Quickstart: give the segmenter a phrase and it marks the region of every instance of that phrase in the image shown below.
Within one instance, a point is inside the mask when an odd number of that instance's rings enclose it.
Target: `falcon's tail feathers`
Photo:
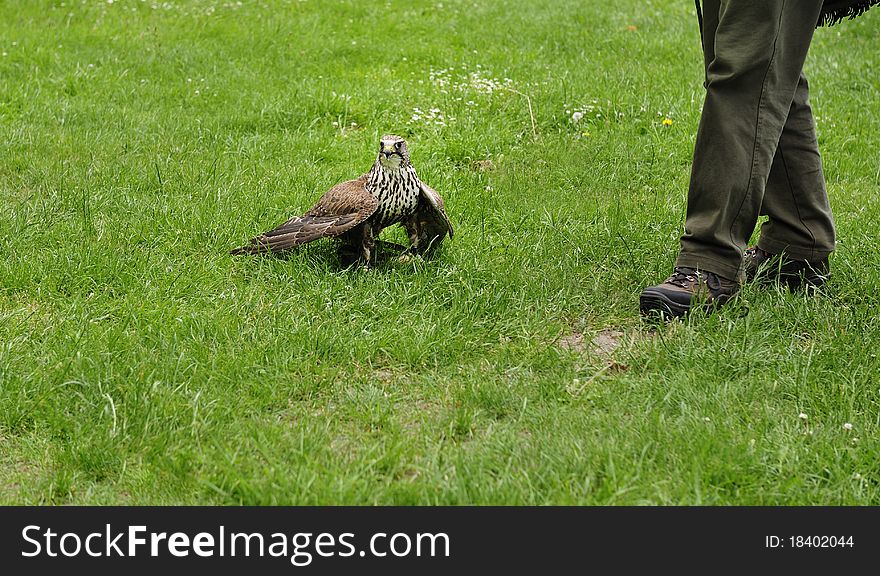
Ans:
[[[272,230],[251,239],[247,245],[235,249],[230,252],[232,255],[255,254],[270,252],[279,252],[325,237],[338,235],[348,229],[347,225],[354,219],[355,215],[333,216],[320,216],[304,215],[293,219]]]

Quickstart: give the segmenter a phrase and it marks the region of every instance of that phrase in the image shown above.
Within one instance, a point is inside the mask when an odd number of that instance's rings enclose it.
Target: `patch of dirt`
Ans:
[[[584,339],[584,335],[576,332],[575,333],[561,337],[557,342],[558,346],[563,349],[573,352],[581,353],[585,351]]]
[[[624,337],[624,333],[618,330],[610,329],[605,328],[601,330],[597,333],[588,341],[583,333],[575,332],[560,338],[557,343],[560,348],[577,353],[583,353],[588,351],[595,355],[605,358],[609,358],[620,346]]]
[[[373,371],[372,376],[376,379],[383,383],[387,383],[395,379],[395,374],[391,369],[383,368]]]
[[[607,357],[612,355],[620,346],[624,336],[623,332],[611,329],[602,329],[593,338],[591,342],[593,352],[598,355]]]

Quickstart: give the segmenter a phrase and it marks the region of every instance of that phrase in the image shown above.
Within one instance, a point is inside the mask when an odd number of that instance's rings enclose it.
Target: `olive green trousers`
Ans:
[[[743,253],[760,215],[769,216],[761,228],[758,246],[766,251],[811,261],[826,257],[835,247],[834,225],[827,194],[811,108],[808,99],[808,83],[802,71],[823,2],[819,0],[704,0],[703,38],[706,78],[706,95],[695,146],[684,233],[677,265],[708,271],[730,279],[742,279]]]

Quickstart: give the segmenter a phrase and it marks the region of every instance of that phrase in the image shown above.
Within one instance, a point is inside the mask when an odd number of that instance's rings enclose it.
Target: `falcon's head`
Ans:
[[[385,135],[380,139],[379,148],[378,161],[385,169],[398,170],[402,166],[409,163],[409,155],[406,142],[403,138],[393,135]]]

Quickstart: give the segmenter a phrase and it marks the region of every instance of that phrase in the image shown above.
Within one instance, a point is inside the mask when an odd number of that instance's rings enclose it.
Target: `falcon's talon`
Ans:
[[[408,250],[397,257],[397,261],[400,263],[407,263],[415,261],[425,261],[422,255],[412,250]]]
[[[362,253],[370,266],[372,247],[383,242],[374,240],[384,228],[394,224],[404,225],[413,246],[408,250],[421,257],[423,253],[431,253],[447,235],[453,237],[453,228],[446,214],[444,202],[441,195],[421,181],[410,161],[405,139],[388,134],[380,139],[379,153],[371,170],[357,179],[338,184],[325,193],[312,208],[303,215],[292,218],[280,226],[253,239],[246,245],[231,251],[231,254],[278,253],[324,237],[339,237],[344,240],[347,249]],[[426,250],[419,250],[416,246],[424,246]]]

